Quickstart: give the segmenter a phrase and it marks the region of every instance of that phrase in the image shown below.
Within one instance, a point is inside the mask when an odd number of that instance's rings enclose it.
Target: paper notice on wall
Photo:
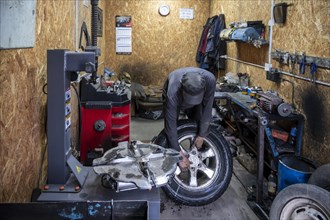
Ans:
[[[194,19],[194,10],[190,8],[181,8],[179,14],[179,18],[182,19]]]
[[[132,28],[123,28],[119,27],[121,28],[116,28],[116,53],[123,54],[128,54],[132,53]]]
[[[131,54],[132,52],[132,25],[131,16],[116,16],[116,53],[119,54]]]

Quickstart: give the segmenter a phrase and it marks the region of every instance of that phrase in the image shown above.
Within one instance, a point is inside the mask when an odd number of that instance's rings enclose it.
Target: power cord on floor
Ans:
[[[42,149],[43,152],[41,154],[40,164],[38,176],[36,184],[35,182],[36,188],[40,187],[39,186],[39,184],[41,179],[42,169],[45,158],[45,157],[47,150],[48,143],[47,130],[48,112],[47,113],[48,103],[46,100],[45,115],[45,125],[44,129],[46,140],[46,142],[43,148]],[[43,87],[42,90],[44,94],[47,94],[47,92],[45,92],[45,87],[47,86],[47,82]]]
[[[46,153],[47,151],[48,141],[46,141],[46,143],[43,149],[42,158],[41,156],[39,171],[37,180],[38,180],[36,184],[36,188],[40,187],[39,186],[39,184],[41,179],[42,169],[45,158]]]

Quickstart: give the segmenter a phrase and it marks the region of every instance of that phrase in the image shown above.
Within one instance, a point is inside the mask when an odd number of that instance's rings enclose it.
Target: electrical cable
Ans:
[[[292,97],[291,103],[294,109],[296,109],[294,101],[294,82],[291,81],[283,78],[280,79],[283,81],[289,82],[292,86],[292,92],[291,99]]]
[[[42,88],[43,93],[47,95],[47,92],[45,90],[46,85],[47,87],[47,83],[45,83]]]
[[[79,49],[82,49],[83,51],[87,48],[83,47],[82,43],[82,39],[83,33],[85,38],[86,43],[86,47],[90,46],[91,44],[91,42],[87,27],[86,23],[85,22],[84,20],[81,27],[79,42]]]
[[[45,157],[47,150],[48,143],[47,130],[47,123],[48,117],[47,108],[48,104],[46,101],[45,116],[45,126],[44,130],[45,128],[46,143],[43,149],[42,155],[40,160],[40,164],[38,177],[37,180],[38,180],[36,184],[36,188],[38,188],[40,182],[43,164],[45,159]],[[42,87],[44,88],[47,84],[47,83]],[[47,94],[46,92],[45,94]]]
[[[45,158],[46,153],[47,151],[48,141],[46,141],[46,143],[43,149],[42,158],[41,156],[39,171],[38,178],[37,178],[38,180],[36,184],[37,185],[36,188],[38,188],[40,182],[42,170],[43,165]]]
[[[81,135],[82,119],[82,107],[80,97],[76,87],[72,84],[71,85],[73,88],[75,92],[78,102],[78,110],[79,108],[78,115],[78,121],[79,119],[78,128],[78,137],[77,146],[78,144],[77,150],[80,151],[80,143]]]

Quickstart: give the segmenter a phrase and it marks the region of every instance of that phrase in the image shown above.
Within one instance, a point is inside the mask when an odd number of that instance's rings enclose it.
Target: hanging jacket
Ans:
[[[196,57],[196,62],[200,63],[201,61],[201,57],[204,53],[205,54],[207,43],[207,39],[209,31],[216,16],[215,16],[211,18],[208,18],[204,26],[203,27],[202,35],[201,36],[197,50]]]
[[[224,14],[220,14],[219,17],[219,23],[218,28],[215,34],[217,37],[216,46],[217,50],[216,50],[217,52],[215,56],[215,60],[217,61],[216,66],[217,64],[216,68],[219,70],[220,69],[224,70],[225,68],[225,60],[224,58],[220,58],[220,56],[228,54],[227,53],[227,43],[223,40],[220,39],[220,32],[224,29],[226,29],[225,18]]]
[[[219,57],[222,55],[225,55],[227,51],[226,42],[221,40],[219,35],[222,30],[226,28],[225,22],[225,18],[223,14],[218,15],[220,16],[214,16],[208,19],[204,26],[201,38],[199,43],[198,48],[196,55],[196,60],[200,65],[201,68],[210,70],[213,73],[220,69],[225,69],[225,59]]]

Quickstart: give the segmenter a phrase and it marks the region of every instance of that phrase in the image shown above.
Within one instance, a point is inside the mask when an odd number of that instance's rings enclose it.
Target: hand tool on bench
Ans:
[[[305,53],[302,53],[302,57],[299,67],[299,73],[301,74],[305,74],[305,67],[306,57]]]
[[[310,66],[310,76],[311,82],[315,83],[315,76],[317,69],[317,64],[314,62],[312,62]]]

